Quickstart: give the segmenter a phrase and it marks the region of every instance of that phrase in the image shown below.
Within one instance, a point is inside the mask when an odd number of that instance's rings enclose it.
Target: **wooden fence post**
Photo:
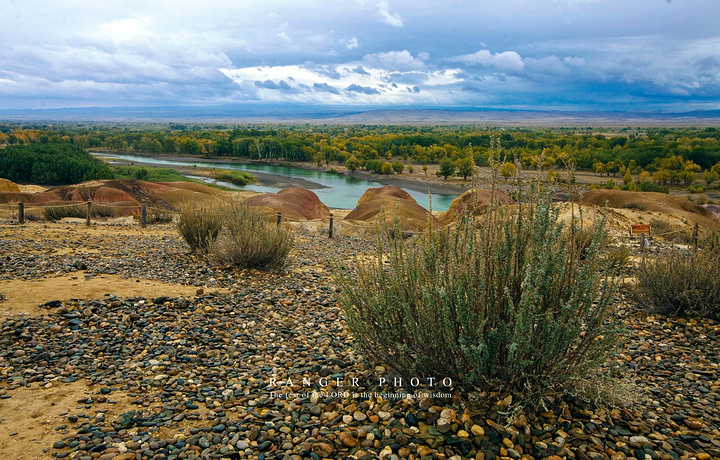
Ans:
[[[147,210],[146,203],[142,201],[141,208],[141,227],[144,228],[147,226]]]
[[[333,238],[333,228],[334,216],[331,212],[330,216],[329,225],[329,238]]]
[[[276,226],[278,226],[279,227],[281,223],[281,212],[278,211],[276,217]]]
[[[18,202],[18,221],[21,225],[25,223],[25,219],[24,204],[23,202]]]
[[[694,224],[692,239],[693,237],[693,250],[696,252],[698,248],[699,225],[698,223],[697,223]]]
[[[87,205],[86,214],[86,226],[91,226],[91,207],[92,203],[93,202],[89,201],[85,204]]]

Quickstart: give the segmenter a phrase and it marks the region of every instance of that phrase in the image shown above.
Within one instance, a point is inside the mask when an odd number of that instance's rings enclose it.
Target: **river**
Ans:
[[[127,161],[154,166],[198,167],[223,170],[238,170],[306,181],[317,185],[310,188],[316,193],[322,202],[331,208],[342,209],[354,209],[359,199],[368,188],[383,187],[381,183],[348,176],[287,166],[283,166],[257,163],[225,163],[160,159],[144,156],[113,154],[102,152],[91,152],[92,155],[109,159]],[[190,177],[236,189],[253,191],[274,193],[280,190],[279,188],[251,184],[242,187],[199,176],[186,175]],[[453,200],[458,195],[444,194],[432,194],[432,207],[434,211],[446,211]],[[404,189],[422,206],[428,209],[430,204],[430,198],[428,194],[414,190]]]

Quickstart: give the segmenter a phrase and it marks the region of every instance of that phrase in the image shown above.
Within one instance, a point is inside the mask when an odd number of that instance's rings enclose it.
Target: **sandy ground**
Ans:
[[[136,279],[126,279],[116,275],[105,275],[87,278],[82,274],[78,276],[64,276],[39,280],[14,280],[0,281],[0,292],[5,298],[0,304],[0,317],[20,315],[37,316],[44,314],[45,310],[40,305],[53,300],[86,299],[101,299],[110,294],[123,298],[128,297],[141,297],[150,298],[162,296],[175,297],[196,295],[196,287],[190,286],[166,284],[155,281]],[[207,292],[221,291],[221,289],[208,289]]]
[[[94,420],[98,414],[103,414],[108,421],[129,407],[130,397],[117,392],[105,397],[98,397],[99,388],[94,388],[85,382],[62,383],[57,381],[41,386],[35,384],[13,390],[12,399],[0,399],[0,458],[10,460],[52,459],[51,448],[54,442],[61,438],[63,430],[57,431],[56,427],[64,425],[70,428],[76,425],[66,420],[69,415],[84,414]],[[93,399],[93,404],[89,405],[77,402],[88,397]],[[84,416],[77,424],[89,421]]]

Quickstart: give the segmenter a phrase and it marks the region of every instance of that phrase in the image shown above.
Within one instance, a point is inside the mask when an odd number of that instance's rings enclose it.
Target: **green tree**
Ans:
[[[457,175],[462,176],[464,180],[467,180],[467,177],[473,175],[475,171],[475,165],[474,160],[470,157],[463,157],[456,160],[455,165],[457,169]]]
[[[395,173],[400,174],[404,171],[404,165],[399,161],[392,163],[392,167]]]
[[[388,175],[392,175],[394,170],[393,166],[391,163],[387,162],[383,162],[381,166],[381,168],[380,172],[383,174]]]
[[[443,158],[439,164],[439,170],[437,173],[438,176],[442,176],[446,180],[455,173],[456,166],[455,165],[450,158]]]

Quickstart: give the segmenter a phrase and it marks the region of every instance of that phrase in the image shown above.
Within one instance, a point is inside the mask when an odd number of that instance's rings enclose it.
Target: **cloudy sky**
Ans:
[[[271,103],[397,107],[477,107],[547,109],[682,111],[700,109],[720,109],[720,3],[716,0],[402,0],[287,1],[283,0],[2,0],[0,7],[0,109],[78,107],[204,105],[232,103]]]

